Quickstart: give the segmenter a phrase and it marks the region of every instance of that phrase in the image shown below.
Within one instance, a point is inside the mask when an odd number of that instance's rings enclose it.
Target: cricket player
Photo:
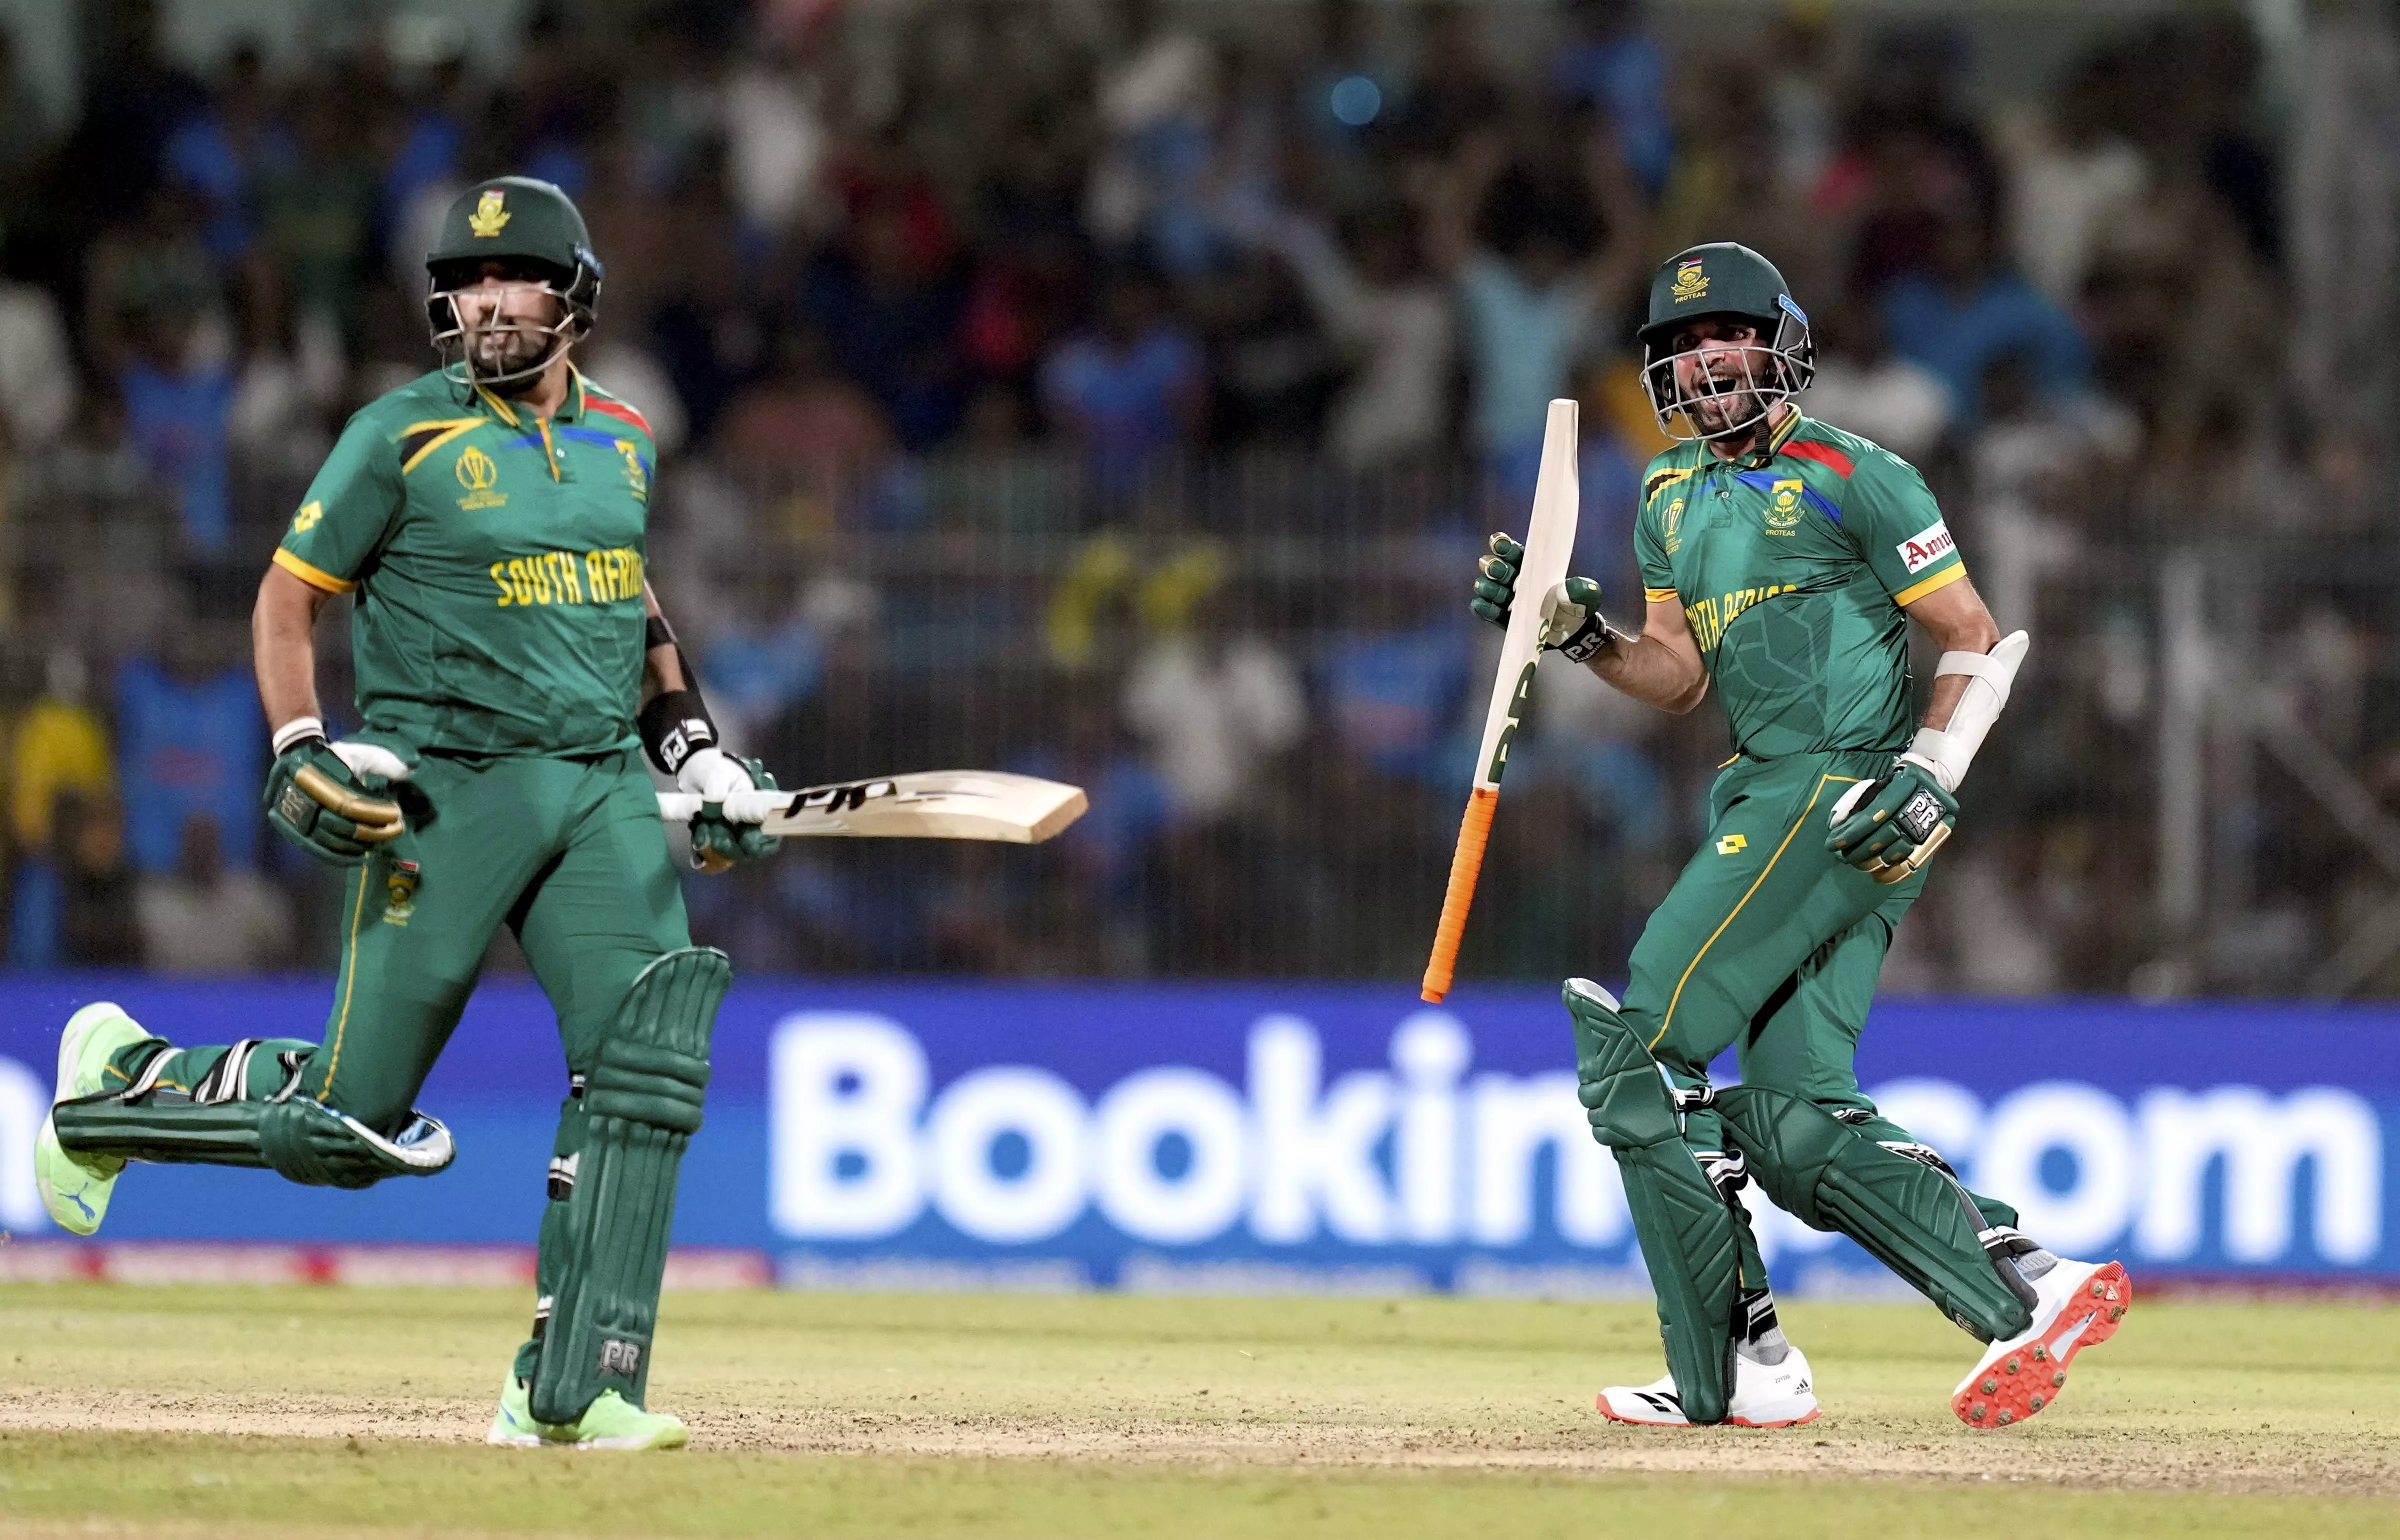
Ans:
[[[1669,1375],[1649,1386],[1606,1388],[1599,1406],[1613,1420],[1666,1425],[1804,1424],[1820,1414],[1806,1358],[1783,1335],[1739,1190],[1748,1182],[1810,1226],[1848,1234],[1989,1347],[1952,1400],[1959,1418],[1982,1429],[2019,1423],[2053,1400],[2077,1351],[2113,1333],[2132,1297],[2121,1265],[2060,1260],[2017,1231],[2013,1208],[1967,1191],[1940,1155],[1878,1112],[1856,1082],[1854,1054],[1889,944],[1956,821],[1957,788],[2008,696],[2028,638],[2001,636],[1972,585],[1937,505],[1916,470],[1872,443],[1805,416],[1793,401],[1814,371],[1807,320],[1770,262],[1741,245],[1718,242],[1680,252],[1655,274],[1641,337],[1645,388],[1662,428],[1680,442],[1647,467],[1635,534],[1646,610],[1638,636],[1612,628],[1591,580],[1572,577],[1544,596],[1545,640],[1633,698],[1681,715],[1716,685],[1737,752],[1713,784],[1707,837],[1643,929],[1622,1004],[1589,980],[1567,981],[1582,1100],[1596,1138],[1614,1153],[1658,1302]],[[1478,615],[1506,624],[1522,551],[1495,534],[1474,590]],[[1922,724],[1910,720],[1909,621],[1923,626],[1941,654]],[[1731,1045],[1741,1083],[1713,1088],[1707,1067]]]
[[[466,1004],[495,929],[509,925],[555,1009],[571,1075],[548,1176],[533,1331],[506,1377],[490,1442],[525,1447],[668,1448],[687,1442],[682,1423],[644,1407],[679,1158],[701,1120],[711,1030],[731,972],[722,952],[693,947],[652,784],[635,749],[708,803],[693,825],[695,864],[713,870],[768,854],[781,842],[722,817],[722,798],[773,781],[726,752],[645,578],[646,520],[657,450],[641,414],[579,373],[569,355],[594,324],[603,270],[576,206],[552,184],[504,176],[468,189],[447,211],[429,266],[428,312],[443,367],[373,402],[351,419],[308,491],[261,583],[253,618],[256,673],[276,756],[264,793],[269,822],[311,854],[347,867],[340,967],[321,1042],[269,1037],[181,1049],[104,1002],[76,1011],[61,1034],[56,1104],[39,1137],[36,1176],[50,1214],[70,1232],[94,1233],[129,1160],[266,1166],[301,1183],[351,1188],[443,1170],[455,1154],[450,1133],[414,1100]],[[329,743],[314,688],[313,623],[329,597],[351,594],[359,732]]]

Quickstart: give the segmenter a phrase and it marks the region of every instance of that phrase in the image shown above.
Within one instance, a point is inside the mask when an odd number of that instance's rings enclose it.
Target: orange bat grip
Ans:
[[[1432,952],[1422,983],[1422,999],[1433,1002],[1440,1002],[1452,987],[1455,963],[1496,808],[1496,789],[1473,788],[1462,820]]]

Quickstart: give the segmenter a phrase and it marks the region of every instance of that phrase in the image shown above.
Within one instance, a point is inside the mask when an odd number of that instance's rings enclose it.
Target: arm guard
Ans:
[[[1987,655],[1958,651],[1943,652],[1937,664],[1935,676],[1966,675],[1969,681],[1945,729],[1920,729],[1902,759],[1924,768],[1947,793],[1956,793],[1984,739],[2006,703],[2015,675],[2029,646],[2029,635],[2022,630],[2004,637]]]

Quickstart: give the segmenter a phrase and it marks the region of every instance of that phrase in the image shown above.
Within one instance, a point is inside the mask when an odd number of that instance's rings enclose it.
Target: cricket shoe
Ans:
[[[530,1412],[528,1385],[511,1373],[504,1381],[499,1407],[486,1438],[487,1444],[517,1448],[568,1447],[590,1450],[682,1449],[689,1438],[684,1423],[671,1415],[646,1411],[631,1405],[614,1389],[602,1392],[574,1424],[539,1424]]]
[[[1821,1415],[1806,1358],[1797,1348],[1788,1348],[1781,1363],[1767,1366],[1738,1354],[1736,1383],[1725,1424],[1752,1428],[1778,1428],[1808,1423]],[[1598,1409],[1612,1421],[1657,1426],[1691,1426],[1670,1374],[1644,1387],[1611,1386],[1598,1397]]]
[[[2024,1333],[1992,1343],[1975,1369],[1958,1386],[1950,1403],[1956,1414],[1970,1427],[1988,1430],[2023,1422],[2056,1400],[2076,1354],[2114,1335],[2130,1307],[2134,1292],[2120,1262],[2089,1263],[2062,1260],[2032,1284],[2038,1299],[2031,1324]]]
[[[54,1222],[75,1235],[91,1235],[101,1227],[116,1181],[127,1164],[122,1158],[72,1153],[59,1142],[52,1117],[47,1114],[36,1138],[35,1178],[40,1195]],[[53,1104],[95,1095],[106,1089],[105,1072],[112,1057],[123,1048],[150,1039],[150,1035],[113,1002],[102,1002],[85,1006],[71,1016],[61,1035]]]

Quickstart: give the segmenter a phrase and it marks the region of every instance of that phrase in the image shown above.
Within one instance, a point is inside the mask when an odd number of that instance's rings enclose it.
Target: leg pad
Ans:
[[[2033,1291],[2012,1266],[1987,1249],[1981,1236],[1988,1225],[1968,1192],[1947,1170],[1880,1143],[1804,1097],[1763,1086],[1739,1086],[1718,1091],[1716,1103],[1728,1140],[1746,1155],[1749,1169],[1773,1202],[1813,1228],[1848,1234],[1922,1293],[1963,1329],[1986,1341],[2017,1335],[2030,1324]]]
[[[530,1388],[531,1412],[541,1423],[575,1424],[597,1396],[613,1388],[636,1407],[643,1403],[680,1161],[689,1138],[701,1126],[710,1042],[717,1006],[731,980],[730,963],[719,950],[694,947],[665,954],[643,971],[627,993],[583,1088],[580,1149],[573,1152],[571,1184],[544,1224],[545,1252],[555,1233],[558,1281],[538,1327],[540,1340]]]
[[[200,1164],[270,1168],[298,1183],[359,1190],[393,1176],[434,1174],[450,1165],[457,1152],[449,1132],[439,1121],[416,1112],[393,1138],[380,1136],[356,1120],[307,1097],[271,1102],[236,1100],[210,1104],[150,1096],[128,1102],[119,1092],[59,1104],[53,1121],[61,1145],[74,1152],[161,1164]]]
[[[1579,1093],[1597,1139],[1611,1150],[1620,1171],[1635,1231],[1657,1295],[1666,1355],[1685,1414],[1693,1423],[1718,1424],[1727,1415],[1733,1382],[1740,1259],[1739,1222],[1726,1197],[1706,1175],[1683,1138],[1676,1106],[1658,1066],[1618,1014],[1616,1001],[1589,980],[1573,979],[1563,989],[1575,1040]]]

